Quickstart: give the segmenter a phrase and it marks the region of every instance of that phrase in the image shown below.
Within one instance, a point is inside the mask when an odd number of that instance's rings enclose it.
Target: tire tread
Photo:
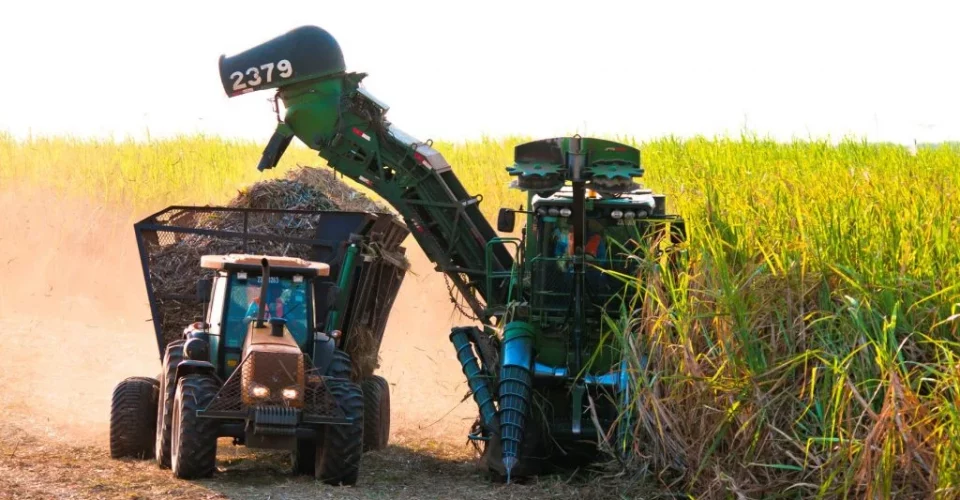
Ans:
[[[215,471],[218,431],[216,420],[198,417],[197,411],[206,407],[213,399],[219,388],[217,381],[208,375],[188,375],[179,379],[175,404],[179,404],[179,412],[174,416],[179,418],[179,436],[172,436],[172,443],[176,448],[176,454],[171,463],[175,477],[182,479],[191,479],[211,477]]]
[[[155,416],[157,409],[158,381],[147,377],[130,377],[117,384],[112,394],[110,429],[110,453],[112,458],[120,458],[131,457],[141,459],[151,457],[154,451]]]

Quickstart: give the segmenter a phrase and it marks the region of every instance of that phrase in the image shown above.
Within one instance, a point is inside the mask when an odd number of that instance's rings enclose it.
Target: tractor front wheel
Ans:
[[[147,377],[132,377],[124,380],[115,387],[112,397],[110,425],[110,452],[112,458],[134,457],[140,459],[151,457],[154,453],[155,418],[157,412],[158,396],[158,381]]]
[[[176,390],[172,417],[171,464],[174,476],[183,479],[192,479],[212,476],[215,469],[218,432],[217,422],[212,419],[199,417],[197,411],[208,406],[218,392],[218,385],[215,379],[206,375],[187,375],[179,380]]]
[[[355,485],[358,479],[363,447],[364,417],[364,402],[362,390],[358,384],[352,382],[328,380],[329,389],[346,417],[352,420],[351,424],[327,425],[324,430],[322,439],[317,441],[315,478],[333,486],[346,485]]]
[[[374,375],[363,380],[361,387],[364,399],[364,452],[380,450],[386,448],[389,442],[390,422],[390,400],[389,385],[383,377]]]

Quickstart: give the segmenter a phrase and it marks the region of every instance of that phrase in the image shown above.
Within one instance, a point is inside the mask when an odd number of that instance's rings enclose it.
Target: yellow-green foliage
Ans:
[[[707,497],[735,490],[750,497],[915,498],[960,496],[960,227],[960,151],[951,148],[921,149],[915,157],[903,147],[852,142],[783,144],[747,139],[743,140],[663,140],[644,145],[648,183],[671,194],[672,205],[686,218],[689,231],[688,254],[679,256],[679,274],[669,275],[648,266],[641,286],[632,297],[634,314],[621,323],[622,339],[635,353],[634,432],[640,457],[656,471]]]
[[[637,454],[657,482],[710,498],[735,490],[749,497],[884,497],[890,495],[960,497],[960,149],[922,149],[914,156],[900,146],[860,143],[797,142],[788,144],[745,138],[726,140],[658,140],[641,145],[648,186],[669,195],[669,207],[686,218],[690,243],[676,276],[647,269],[631,313],[620,325],[622,339],[649,363],[637,371],[634,403]],[[143,211],[174,203],[220,203],[232,197],[236,189],[261,177],[255,168],[263,144],[196,137],[141,143],[120,143],[51,138],[19,142],[0,136],[0,183],[23,182],[53,187],[59,192],[88,195]],[[484,194],[483,211],[490,218],[500,206],[518,206],[525,198],[506,187],[510,180],[504,171],[520,138],[438,145],[470,193]],[[320,164],[313,152],[293,147],[282,164]]]
[[[223,202],[233,197],[238,189],[263,177],[275,177],[282,174],[282,168],[261,175],[256,169],[263,146],[250,141],[232,141],[194,136],[145,143],[130,141],[122,142],[87,140],[67,138],[35,138],[21,143],[0,134],[0,183],[15,181],[53,189],[59,193],[70,195],[86,195],[105,202],[128,206],[136,210],[158,210],[169,204],[202,204]],[[316,154],[304,148],[295,148],[283,160],[281,166],[316,163]]]

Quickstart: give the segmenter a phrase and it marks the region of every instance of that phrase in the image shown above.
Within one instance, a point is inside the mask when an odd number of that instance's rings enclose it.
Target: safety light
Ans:
[[[559,211],[557,208],[553,207],[551,208],[549,208],[548,213],[550,216],[554,217],[558,216],[560,212]]]
[[[636,213],[633,211],[626,211],[623,216],[625,220],[632,220],[636,217]]]
[[[560,210],[560,215],[564,217],[568,217],[571,216],[572,212],[571,209],[567,208],[563,208],[561,209]]]
[[[286,388],[282,390],[282,395],[284,399],[290,400],[297,399],[299,395],[299,391],[295,388]]]
[[[624,215],[622,211],[620,210],[613,210],[610,215],[614,219],[621,219]]]

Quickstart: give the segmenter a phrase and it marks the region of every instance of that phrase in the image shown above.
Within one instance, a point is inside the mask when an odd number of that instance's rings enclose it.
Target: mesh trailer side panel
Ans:
[[[160,357],[167,343],[180,337],[185,327],[205,315],[204,303],[196,298],[196,282],[211,271],[200,268],[200,256],[210,254],[248,253],[298,257],[330,263],[333,271],[351,234],[365,241],[370,238],[389,239],[399,250],[399,243],[407,234],[407,228],[387,214],[353,212],[173,206],[150,216],[134,225]],[[370,232],[373,227],[386,228],[387,238],[381,238]],[[392,219],[390,224],[384,224],[384,218]]]

